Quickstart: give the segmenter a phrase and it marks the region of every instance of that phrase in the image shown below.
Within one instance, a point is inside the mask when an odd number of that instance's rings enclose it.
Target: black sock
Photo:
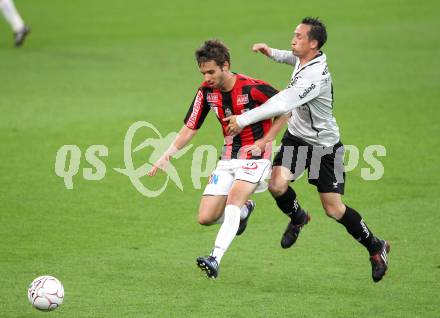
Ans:
[[[381,243],[373,234],[369,229],[358,212],[351,208],[346,205],[346,210],[344,215],[338,222],[345,226],[347,232],[353,236],[353,238],[360,242],[364,246],[365,246],[371,255],[378,251],[381,247]]]
[[[289,186],[286,192],[280,196],[275,198],[276,202],[278,206],[282,211],[284,213],[291,218],[293,224],[300,224],[304,222],[306,215],[304,211],[301,208],[296,198],[296,194],[294,190]]]

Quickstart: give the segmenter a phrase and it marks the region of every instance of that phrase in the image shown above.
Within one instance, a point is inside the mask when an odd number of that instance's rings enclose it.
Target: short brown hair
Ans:
[[[198,65],[200,65],[205,62],[211,61],[215,61],[218,66],[223,67],[224,63],[227,62],[230,64],[230,55],[229,50],[224,43],[219,40],[206,40],[200,48],[195,51],[195,55]]]

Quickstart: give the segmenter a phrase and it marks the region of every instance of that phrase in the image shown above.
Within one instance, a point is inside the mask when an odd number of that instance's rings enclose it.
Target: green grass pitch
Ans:
[[[4,20],[0,21],[0,317],[315,317],[440,317],[439,180],[440,54],[438,1],[232,1],[141,1],[94,1],[16,0],[16,4],[33,31],[22,49],[13,49],[11,32]],[[124,167],[123,142],[128,126],[137,121],[149,121],[164,135],[178,130],[201,79],[192,53],[207,38],[221,38],[231,49],[233,70],[266,80],[281,89],[290,80],[291,68],[270,61],[250,51],[252,43],[263,41],[275,47],[288,49],[293,29],[302,17],[309,15],[322,17],[328,26],[329,40],[324,48],[335,85],[335,114],[341,129],[343,143],[363,148],[377,143],[386,147],[386,157],[380,157],[386,171],[379,181],[364,181],[360,169],[369,167],[362,157],[356,169],[348,173],[345,202],[359,210],[374,233],[391,241],[390,270],[382,282],[373,284],[367,253],[335,222],[325,216],[315,189],[302,178],[294,186],[302,205],[312,213],[312,222],[306,227],[294,249],[282,250],[278,242],[287,222],[267,192],[254,197],[258,205],[245,234],[235,240],[223,260],[218,280],[208,281],[195,266],[195,258],[210,251],[219,227],[198,226],[197,211],[202,190],[193,188],[190,169],[195,147],[208,143],[220,148],[222,140],[219,125],[211,113],[193,143],[194,148],[174,162],[183,184],[183,192],[171,181],[164,193],[154,199],[141,195],[126,176],[112,169]],[[66,294],[63,306],[51,314],[37,312],[27,301],[27,286],[37,275],[52,274],[63,282]],[[71,191],[54,171],[56,151],[64,145],[77,145],[81,151],[81,163]],[[106,145],[109,156],[101,158],[107,167],[104,179],[97,181],[84,180],[83,169],[91,167],[84,156],[89,145]],[[148,160],[150,148],[133,155],[137,167]],[[154,180],[141,179],[152,190],[165,182],[163,174]]]

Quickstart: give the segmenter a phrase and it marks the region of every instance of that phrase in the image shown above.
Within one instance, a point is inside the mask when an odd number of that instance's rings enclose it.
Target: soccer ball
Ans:
[[[40,276],[35,279],[30,285],[28,291],[28,298],[31,304],[37,309],[44,311],[49,311],[53,310],[57,308],[62,304],[64,297],[64,289],[61,283],[57,278],[50,276]]]

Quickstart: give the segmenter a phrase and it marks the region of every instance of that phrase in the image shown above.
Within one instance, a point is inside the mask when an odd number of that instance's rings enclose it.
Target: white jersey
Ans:
[[[288,129],[291,134],[313,145],[329,147],[337,143],[340,139],[339,128],[333,115],[333,93],[332,80],[326,62],[326,55],[322,52],[313,59],[304,65],[300,66],[299,60],[292,52],[283,50],[272,49],[272,54],[271,58],[277,62],[295,65],[289,86],[271,98],[262,105],[237,117],[237,123],[241,128],[256,122],[291,112],[292,114],[288,123]]]

